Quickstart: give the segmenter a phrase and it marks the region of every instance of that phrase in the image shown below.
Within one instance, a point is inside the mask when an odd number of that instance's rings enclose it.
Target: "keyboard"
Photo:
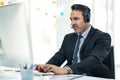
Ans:
[[[33,74],[36,76],[43,76],[54,75],[54,73],[53,72],[49,72],[45,73],[45,72],[34,71]]]

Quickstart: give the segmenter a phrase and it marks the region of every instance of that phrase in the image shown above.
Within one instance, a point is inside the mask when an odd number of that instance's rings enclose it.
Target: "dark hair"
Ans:
[[[78,4],[73,4],[71,7],[72,10],[77,10],[82,11],[82,15],[83,15],[85,23],[86,22],[90,22],[90,8],[84,5]]]

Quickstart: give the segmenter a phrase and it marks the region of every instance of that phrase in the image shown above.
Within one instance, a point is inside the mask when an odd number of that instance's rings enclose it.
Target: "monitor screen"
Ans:
[[[19,64],[23,64],[27,63],[29,64],[33,63],[32,49],[31,45],[30,30],[28,18],[27,16],[28,16],[26,8],[25,3],[17,3],[15,4],[14,4],[3,6],[0,7],[0,66],[6,66],[15,67],[19,67]]]

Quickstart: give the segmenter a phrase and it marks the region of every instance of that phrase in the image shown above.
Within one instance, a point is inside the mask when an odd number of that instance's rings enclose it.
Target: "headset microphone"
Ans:
[[[70,24],[71,28],[73,28],[72,24],[71,26]]]
[[[73,26],[70,28],[75,28]]]

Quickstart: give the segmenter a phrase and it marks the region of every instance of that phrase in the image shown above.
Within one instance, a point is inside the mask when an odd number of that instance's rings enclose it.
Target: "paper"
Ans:
[[[96,77],[84,76],[82,77],[79,79],[80,78],[76,79],[74,80],[115,80],[113,79],[102,78]]]
[[[82,77],[82,75],[50,75],[48,76],[43,76],[38,78],[38,80],[72,80]]]

